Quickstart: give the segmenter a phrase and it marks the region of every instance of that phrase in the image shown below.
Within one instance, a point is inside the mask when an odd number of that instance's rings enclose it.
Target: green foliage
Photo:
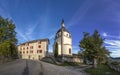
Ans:
[[[91,75],[119,75],[119,73],[111,69],[109,66],[105,65],[98,65],[98,68],[94,69],[96,68],[91,68],[84,70],[87,72]]]
[[[59,66],[77,66],[84,65],[80,63],[70,62],[65,61],[64,63],[59,64]]]
[[[15,24],[13,24],[12,20],[5,19],[0,16],[0,57],[4,59],[5,58],[10,58],[17,55],[17,50],[16,46],[17,42],[15,28]]]
[[[55,45],[54,56],[57,57],[58,57],[58,43],[56,41]]]
[[[108,55],[109,57],[109,51],[104,47],[106,46],[103,46],[104,39],[101,38],[99,33],[96,29],[93,34],[93,35],[88,34],[90,33],[84,32],[84,36],[82,40],[80,41],[80,45],[79,46],[85,58],[86,58],[91,61],[93,61],[95,59],[99,59],[101,63],[101,60],[105,59]]]
[[[120,63],[120,62],[111,62],[112,65],[119,65]]]

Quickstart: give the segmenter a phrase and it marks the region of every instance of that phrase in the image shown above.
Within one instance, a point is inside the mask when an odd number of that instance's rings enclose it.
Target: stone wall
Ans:
[[[70,57],[66,56],[62,58],[64,59],[64,61],[70,62],[74,62],[83,63],[83,59],[79,57]]]

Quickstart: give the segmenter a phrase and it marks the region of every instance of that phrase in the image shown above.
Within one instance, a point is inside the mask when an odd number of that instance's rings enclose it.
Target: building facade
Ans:
[[[23,43],[23,44],[18,45],[18,54],[20,58],[25,59],[39,60],[47,55],[48,51],[49,39],[38,39],[40,40],[35,40]]]
[[[62,20],[61,27],[57,32],[55,36],[55,41],[54,42],[53,49],[54,51],[52,52],[56,52],[55,51],[56,46],[55,48],[57,42],[58,48],[57,50],[59,51],[57,51],[59,56],[60,55],[65,55],[63,56],[68,55],[70,55],[71,57],[72,53],[72,37],[69,31],[65,28],[64,21],[65,20]]]

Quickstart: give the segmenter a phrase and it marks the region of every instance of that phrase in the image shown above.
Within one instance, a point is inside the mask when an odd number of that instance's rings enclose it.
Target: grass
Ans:
[[[110,66],[104,65],[98,65],[98,67],[96,69],[92,68],[86,69],[85,71],[91,75],[120,75],[120,73],[119,73],[114,70],[110,68],[108,67]]]
[[[70,62],[65,62],[58,65],[61,66],[78,66],[82,63],[78,63]]]
[[[41,60],[41,61],[52,64],[60,66],[78,66],[82,64],[83,63],[78,63],[70,62],[66,62],[58,64],[57,63],[53,63],[46,61]]]

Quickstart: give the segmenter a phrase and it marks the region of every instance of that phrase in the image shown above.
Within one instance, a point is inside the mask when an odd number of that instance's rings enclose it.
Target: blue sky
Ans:
[[[96,28],[100,33],[103,38],[105,38],[105,39],[104,43],[108,50],[112,52],[111,55],[113,57],[120,57],[120,1],[118,0],[0,0],[0,15],[5,18],[11,18],[16,25],[16,27],[17,37],[19,41],[18,43],[22,43],[28,41],[37,39],[48,38],[50,39],[49,51],[52,52],[52,47],[54,40],[55,34],[57,31],[61,26],[61,22],[62,18],[64,19],[65,23],[65,27],[71,32],[73,40],[73,53],[77,53],[80,50],[78,46],[79,45],[79,41],[83,38],[83,32],[86,32],[93,33],[93,32]]]

